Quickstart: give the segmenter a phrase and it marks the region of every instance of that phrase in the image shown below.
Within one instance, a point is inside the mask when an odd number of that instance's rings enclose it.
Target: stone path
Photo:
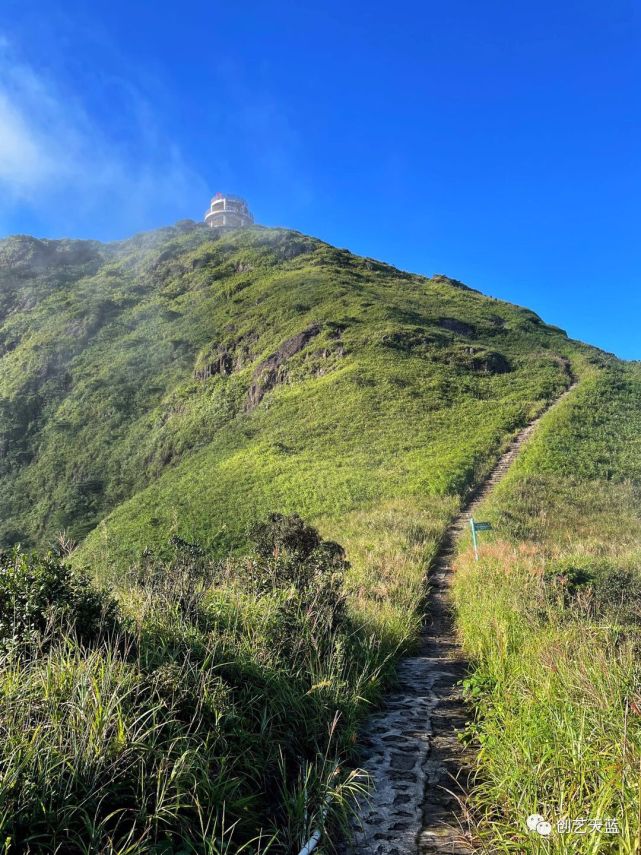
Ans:
[[[459,682],[466,675],[466,663],[457,642],[449,600],[450,571],[458,540],[481,502],[505,474],[541,419],[542,414],[516,436],[487,479],[472,493],[447,529],[429,572],[429,606],[416,654],[401,661],[398,670],[398,682],[381,711],[370,718],[361,739],[362,751],[361,765],[372,777],[373,789],[369,802],[362,807],[359,825],[354,831],[354,840],[347,851],[352,855],[467,855],[475,850],[466,819],[464,796],[472,758],[466,755],[457,737],[467,718]],[[573,382],[556,404],[575,387]]]

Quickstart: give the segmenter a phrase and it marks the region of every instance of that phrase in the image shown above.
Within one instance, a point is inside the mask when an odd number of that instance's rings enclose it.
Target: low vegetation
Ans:
[[[458,493],[488,469],[505,439],[568,383],[567,360],[582,348],[529,311],[484,296],[446,278],[414,276],[290,231],[256,228],[223,233],[188,223],[114,244],[11,238],[0,242],[0,545],[47,548],[61,530],[82,544],[74,560],[95,568],[126,567],[147,547],[165,551],[171,534],[199,543],[221,555],[244,547],[247,525],[273,511],[297,514],[339,528],[344,515],[391,500]]]
[[[0,733],[0,829],[8,851],[155,853],[295,853],[314,828],[344,823],[348,800],[364,783],[345,772],[360,722],[392,677],[395,658],[413,644],[424,607],[426,568],[463,495],[489,471],[512,435],[565,389],[575,374],[615,385],[614,361],[542,322],[534,313],[481,295],[447,276],[418,277],[287,230],[254,228],[220,234],[190,222],[114,244],[12,238],[0,242],[0,565]],[[572,470],[590,502],[594,477],[611,493],[627,460],[627,444],[595,430],[590,434],[613,469],[609,476],[590,452]],[[568,449],[558,444],[543,498],[557,491],[560,506],[571,482],[555,475]],[[533,478],[510,535],[526,539]],[[485,705],[489,679],[478,669]],[[478,617],[478,638],[493,634]],[[562,525],[562,513],[549,516],[550,525]]]
[[[406,506],[391,505],[374,516],[349,519],[356,532],[354,555],[365,562],[372,579],[349,563],[343,549],[297,517],[274,514],[250,528],[248,554],[215,558],[198,545],[173,536],[164,559],[149,551],[118,576],[117,588],[99,588],[56,553],[41,557],[14,548],[0,557],[0,723],[4,737],[0,747],[0,833],[9,851],[32,851],[170,853],[297,852],[315,828],[340,828],[366,783],[340,767],[353,753],[358,723],[389,680],[401,645],[409,643],[419,619],[425,565],[435,547],[439,528],[430,531],[419,524],[424,515]],[[365,607],[364,587],[378,598],[379,615]]]
[[[494,523],[494,531],[485,536],[478,563],[467,545],[457,561],[454,588],[460,634],[474,667],[466,686],[477,712],[468,734],[479,751],[478,777],[472,799],[487,852],[634,853],[640,850],[639,800],[641,795],[641,587],[641,456],[641,371],[638,365],[612,364],[589,372],[572,395],[549,414],[508,475],[483,508],[483,516]],[[545,840],[526,828],[526,818],[538,813],[552,824],[552,836]]]
[[[2,557],[0,694],[3,739],[0,745],[0,833],[12,850],[94,852],[182,852],[289,851],[300,846],[320,819],[318,812],[331,794],[336,819],[346,793],[357,785],[350,777],[338,776],[335,758],[354,737],[355,715],[361,703],[374,697],[389,651],[351,624],[345,608],[343,581],[346,564],[343,548],[322,538],[298,518],[275,516],[254,528],[254,554],[224,561],[210,559],[196,546],[174,538],[172,559],[164,562],[149,553],[132,569],[118,606],[106,591],[98,591],[54,554],[42,559],[16,551]]]

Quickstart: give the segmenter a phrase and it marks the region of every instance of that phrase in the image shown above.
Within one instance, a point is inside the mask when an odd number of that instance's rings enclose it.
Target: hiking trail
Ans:
[[[542,418],[577,386],[570,375],[570,386],[515,436],[490,473],[469,495],[447,528],[428,572],[428,604],[416,654],[405,658],[399,664],[395,688],[387,697],[381,710],[369,718],[361,736],[361,767],[371,775],[373,788],[368,801],[363,804],[348,852],[352,855],[468,855],[474,848],[464,803],[466,784],[473,760],[457,738],[468,718],[460,684],[467,672],[467,664],[457,640],[450,600],[451,568],[458,542],[477,508],[506,473]]]

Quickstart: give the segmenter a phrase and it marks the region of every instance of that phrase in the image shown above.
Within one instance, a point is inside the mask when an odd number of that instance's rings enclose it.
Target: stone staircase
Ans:
[[[437,554],[429,570],[429,605],[416,654],[402,660],[398,668],[398,682],[381,711],[370,717],[362,735],[362,766],[371,776],[373,787],[369,801],[363,805],[352,842],[346,851],[351,855],[465,855],[475,851],[473,837],[465,806],[465,791],[473,760],[461,745],[456,735],[465,727],[467,715],[460,684],[467,671],[467,665],[457,641],[449,598],[450,572],[458,541],[481,503],[506,473],[548,409],[515,437],[490,474],[470,495],[461,510],[446,529]],[[553,406],[568,395],[577,384],[573,382]]]

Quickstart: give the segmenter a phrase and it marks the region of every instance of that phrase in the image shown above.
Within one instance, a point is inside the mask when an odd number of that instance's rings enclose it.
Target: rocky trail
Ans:
[[[544,415],[570,393],[576,384],[572,382],[564,393],[514,438],[489,475],[470,495],[461,510],[447,528],[436,556],[430,567],[428,607],[416,654],[402,660],[398,669],[398,682],[380,712],[370,717],[363,732],[361,766],[372,778],[373,788],[369,801],[363,805],[349,853],[353,855],[461,855],[475,851],[466,813],[464,798],[472,761],[456,736],[468,720],[460,684],[466,673],[467,665],[457,641],[449,598],[451,567],[458,541],[481,502],[504,476]]]

